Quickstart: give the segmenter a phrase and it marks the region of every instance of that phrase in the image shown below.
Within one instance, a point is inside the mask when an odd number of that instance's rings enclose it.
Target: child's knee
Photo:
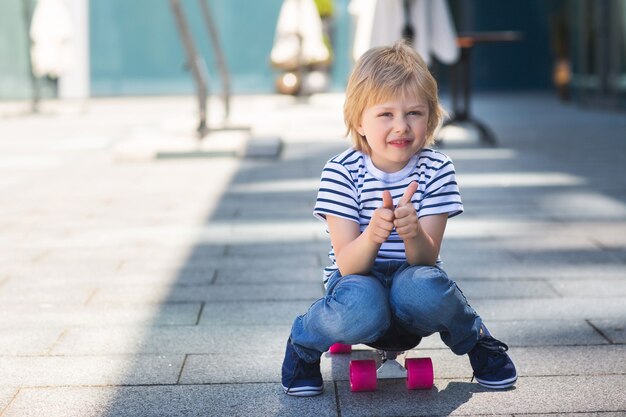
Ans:
[[[392,312],[401,318],[420,317],[427,319],[441,315],[451,301],[449,295],[450,291],[454,291],[454,282],[449,279],[444,271],[435,267],[414,267],[412,273],[404,273],[394,279],[394,283],[391,290],[390,298]]]
[[[455,284],[450,280],[445,272],[439,268],[427,266],[419,266],[417,267],[412,267],[395,277],[391,290],[391,294],[392,298],[400,298],[404,297],[410,299],[416,296],[426,298],[437,297],[437,295],[442,295]]]
[[[391,324],[391,315],[387,298],[384,290],[380,284],[371,277],[352,276],[342,278],[347,281],[340,284],[327,301],[333,303],[337,313],[337,330],[342,336],[342,340],[358,342],[370,342],[381,336]]]

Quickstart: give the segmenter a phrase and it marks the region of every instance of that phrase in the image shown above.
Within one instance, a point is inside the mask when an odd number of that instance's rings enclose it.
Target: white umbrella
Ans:
[[[292,70],[304,65],[327,62],[330,58],[330,53],[323,39],[322,22],[317,9],[313,0],[285,0],[281,8],[277,24],[274,43],[271,53],[271,60],[274,65],[288,70]]]
[[[408,19],[413,27],[414,33],[413,45],[428,65],[432,56],[447,64],[451,64],[457,61],[459,57],[459,51],[456,41],[456,31],[449,12],[446,0],[411,0],[410,15]],[[353,49],[353,56],[355,60],[371,47],[390,45],[402,38],[402,30],[405,23],[403,0],[352,0],[349,7],[350,13],[356,17],[356,28]]]
[[[33,14],[31,25],[30,36],[33,43],[31,50],[31,56],[34,75],[39,76],[47,75],[57,78],[67,72],[74,64],[74,29],[71,16],[66,4],[61,0],[39,0]]]

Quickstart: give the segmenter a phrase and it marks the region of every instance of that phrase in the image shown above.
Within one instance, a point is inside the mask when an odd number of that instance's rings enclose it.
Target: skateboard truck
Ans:
[[[376,373],[377,375],[377,379],[403,379],[407,377],[407,370],[395,359],[404,352],[382,351],[376,351],[382,357],[382,362]]]

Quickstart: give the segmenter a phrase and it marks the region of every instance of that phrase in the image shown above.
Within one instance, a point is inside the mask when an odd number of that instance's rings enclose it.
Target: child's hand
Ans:
[[[389,191],[385,190],[382,195],[383,201],[383,205],[374,211],[373,215],[367,228],[368,235],[371,240],[376,243],[381,244],[386,241],[394,227],[394,209],[392,197]]]
[[[407,188],[394,211],[394,217],[395,219],[393,223],[399,236],[405,241],[417,237],[421,230],[418,220],[417,213],[411,201],[413,196],[417,190],[418,186],[417,182],[412,182]]]

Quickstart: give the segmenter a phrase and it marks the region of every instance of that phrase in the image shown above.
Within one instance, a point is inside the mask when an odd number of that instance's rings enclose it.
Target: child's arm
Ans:
[[[367,274],[371,270],[381,245],[386,241],[394,227],[394,222],[393,202],[389,191],[383,191],[383,206],[375,210],[369,224],[362,234],[358,224],[350,220],[330,215],[326,217],[331,240],[334,249],[336,262],[342,276],[353,274]]]
[[[412,204],[411,199],[417,188],[417,183],[411,183],[404,194],[394,212],[395,217],[394,224],[397,233],[403,240],[405,244],[405,252],[408,263],[412,265],[435,265],[438,258],[441,243],[444,234],[448,216],[446,213],[428,216],[418,219],[416,210]]]

